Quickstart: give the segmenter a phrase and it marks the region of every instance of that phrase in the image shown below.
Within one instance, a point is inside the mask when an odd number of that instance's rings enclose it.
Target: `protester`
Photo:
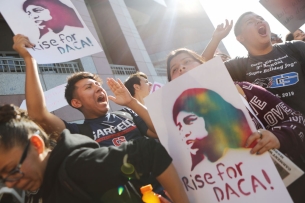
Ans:
[[[152,86],[151,82],[148,81],[148,79],[147,75],[141,72],[137,72],[137,73],[131,75],[125,80],[124,84],[125,86],[133,97],[137,99],[141,104],[145,105],[144,98],[149,95]]]
[[[278,149],[289,158],[304,171],[305,169],[305,162],[303,161],[305,157],[305,146],[304,137],[305,129],[304,116],[290,107],[281,100],[265,89],[249,82],[235,82],[237,89],[242,96],[256,115],[249,112],[252,119],[258,131],[250,135],[246,142],[245,148],[252,144],[256,145],[251,150],[251,154],[261,154],[271,149]],[[168,80],[170,81],[180,76],[205,62],[196,52],[186,49],[178,49],[170,53],[167,59],[167,66]],[[305,202],[305,194],[302,189],[305,185],[305,174],[287,188],[294,202],[298,203]],[[257,145],[255,142],[258,140]]]
[[[71,106],[79,110],[84,114],[85,120],[84,124],[88,124],[92,131],[88,131],[93,135],[92,137],[102,146],[108,146],[113,145],[117,146],[126,141],[140,137],[144,134],[157,139],[154,128],[147,111],[146,108],[130,95],[128,91],[123,84],[112,79],[108,79],[108,84],[111,90],[113,90],[116,97],[108,96],[106,92],[101,85],[99,76],[86,72],[78,72],[69,77],[65,93],[67,101]],[[39,124],[49,133],[61,133],[63,129],[67,128],[73,133],[79,133],[80,130],[78,125],[65,122],[47,110],[40,81],[38,76],[37,67],[35,61],[28,52],[25,47],[29,47],[33,46],[26,37],[17,34],[14,38],[14,49],[24,58],[26,65],[26,95],[27,107],[29,114],[33,120]],[[108,113],[109,107],[108,99],[120,105],[125,105],[132,108],[130,109],[124,108],[125,112],[132,116],[130,119],[126,120],[126,118],[115,114]]]
[[[110,78],[107,82],[109,87],[113,92],[115,96],[107,96],[107,94],[100,84],[101,80],[99,76],[86,72],[79,72],[69,76],[65,92],[65,96],[69,105],[81,111],[84,115],[85,119],[84,124],[68,123],[62,120],[47,110],[38,74],[38,70],[35,60],[25,48],[33,46],[26,37],[17,34],[14,38],[14,44],[13,48],[23,57],[26,65],[26,93],[27,109],[29,114],[32,119],[44,128],[47,133],[55,133],[60,134],[66,127],[72,134],[83,134],[95,140],[101,146],[119,146],[128,141],[141,138],[146,135],[154,138],[158,138],[145,106],[132,97],[121,81],[117,82]],[[131,183],[137,188],[150,183],[154,184],[154,178],[148,174],[140,180],[132,179]],[[125,105],[132,109],[126,108],[114,113],[109,113],[109,99],[120,105]]]
[[[305,41],[305,34],[301,29],[297,29],[296,31],[292,33],[288,33],[286,36],[285,42],[286,41],[298,40]]]
[[[8,187],[12,187],[26,190],[28,194],[26,202],[36,203],[43,202],[105,202],[128,202],[132,203],[141,201],[128,192],[128,188],[122,188],[122,194],[116,195],[119,188],[127,182],[128,178],[122,169],[123,164],[128,166],[133,165],[135,174],[153,173],[169,193],[174,202],[179,202],[183,203],[188,202],[187,197],[176,171],[174,167],[171,163],[171,158],[163,147],[163,146],[151,139],[142,138],[137,140],[123,143],[120,147],[105,147],[99,148],[98,144],[89,138],[85,136],[77,134],[70,134],[69,130],[64,130],[57,141],[53,140],[45,133],[43,129],[29,119],[26,112],[13,105],[2,105],[0,109],[0,180]]]
[[[305,43],[301,41],[296,41],[277,44],[272,45],[271,40],[269,24],[260,16],[252,12],[246,12],[240,16],[235,25],[234,30],[236,38],[248,51],[248,57],[237,57],[231,60],[224,62],[231,76],[234,81],[245,81],[262,86],[280,98],[292,108],[305,114],[305,107],[304,103],[305,97],[304,91],[305,85],[305,77],[303,69],[305,68]],[[212,47],[211,49],[204,51],[202,55],[207,60],[211,59],[214,52],[216,50],[215,45],[219,43],[221,39],[219,38],[212,38],[211,43],[213,46],[208,45],[207,48]]]

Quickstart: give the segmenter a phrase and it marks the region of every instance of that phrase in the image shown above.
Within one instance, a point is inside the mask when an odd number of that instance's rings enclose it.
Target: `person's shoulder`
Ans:
[[[282,47],[280,48],[285,47],[289,47],[293,46],[298,47],[305,47],[305,42],[300,40],[291,40],[293,41],[288,41],[281,43],[274,44],[273,47],[277,47],[275,48]]]

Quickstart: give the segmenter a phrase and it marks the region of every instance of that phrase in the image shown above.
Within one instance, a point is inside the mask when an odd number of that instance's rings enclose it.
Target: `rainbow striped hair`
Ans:
[[[236,108],[231,104],[226,101],[217,93],[211,90],[203,88],[193,88],[184,91],[176,100],[173,107],[173,120],[176,125],[178,125],[177,120],[178,113],[182,111],[195,113],[198,117],[202,117],[205,121],[205,127],[208,132],[210,149],[200,149],[200,146],[208,146],[203,143],[194,143],[193,147],[197,148],[208,157],[209,161],[217,161],[225,148],[237,148],[244,147],[247,138],[252,133],[244,114],[241,110]]]

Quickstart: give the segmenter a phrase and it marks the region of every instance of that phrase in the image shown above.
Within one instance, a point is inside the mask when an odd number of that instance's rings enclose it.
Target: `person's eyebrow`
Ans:
[[[81,87],[83,88],[87,86],[90,86],[94,83],[91,82],[89,82],[85,84]]]
[[[187,58],[191,58],[193,57],[187,56],[183,58],[179,61],[182,61],[186,59]],[[172,67],[176,65],[177,64],[173,64],[170,68],[171,71]]]

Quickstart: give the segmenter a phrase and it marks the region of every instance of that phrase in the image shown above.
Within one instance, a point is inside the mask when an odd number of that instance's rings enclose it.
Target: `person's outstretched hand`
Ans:
[[[232,19],[229,25],[229,22],[226,18],[225,26],[224,23],[218,25],[213,34],[213,38],[215,38],[219,40],[220,41],[228,35],[231,30],[233,26],[233,22]]]
[[[257,141],[256,145],[250,150],[251,154],[257,153],[255,154],[261,154],[271,149],[279,149],[280,147],[280,143],[278,139],[272,132],[267,130],[259,129],[258,131],[249,136],[246,142],[246,147],[251,145],[253,142]]]
[[[25,36],[20,34],[18,34],[14,36],[13,39],[14,44],[13,45],[13,49],[21,55],[21,57],[25,58],[26,57],[31,56],[30,54],[26,48],[31,48],[36,46],[29,41],[28,37]]]
[[[128,90],[121,81],[120,79],[117,79],[117,82],[115,79],[111,78],[107,78],[107,84],[112,92],[113,92],[114,96],[109,95],[108,98],[112,101],[119,105],[126,106],[133,100],[133,98]]]

